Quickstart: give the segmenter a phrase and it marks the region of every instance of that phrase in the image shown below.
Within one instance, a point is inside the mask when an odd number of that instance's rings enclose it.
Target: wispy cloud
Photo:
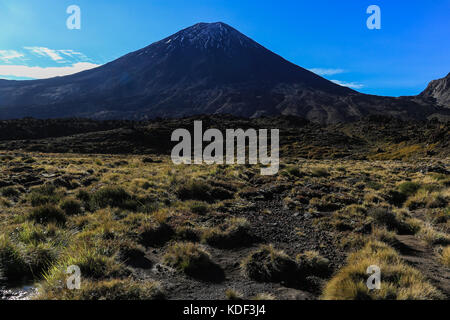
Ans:
[[[39,56],[48,57],[57,62],[63,62],[64,60],[60,55],[57,50],[50,49],[45,47],[23,47],[26,49],[35,54]]]
[[[101,65],[87,62],[79,62],[73,64],[69,66],[59,67],[33,67],[22,65],[0,65],[0,76],[6,77],[10,76],[11,77],[30,78],[37,79],[43,79],[55,77],[68,75],[91,69]]]
[[[346,72],[344,71],[346,70],[340,69],[320,68],[310,68],[308,70],[321,76],[327,76],[339,74]]]
[[[10,60],[22,58],[24,57],[24,54],[14,50],[0,50],[0,61],[8,63],[10,62]]]
[[[63,50],[58,50],[56,51],[62,54],[71,58],[78,59],[90,60],[86,55],[80,52],[75,51],[70,49],[67,49]]]
[[[364,87],[364,85],[362,84],[357,83],[353,82],[348,82],[337,80],[329,80],[339,85],[355,89],[360,89]]]

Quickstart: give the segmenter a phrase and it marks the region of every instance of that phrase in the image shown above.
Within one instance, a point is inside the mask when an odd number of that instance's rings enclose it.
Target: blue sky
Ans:
[[[296,64],[315,71],[328,79],[353,87],[361,92],[391,96],[419,94],[430,80],[440,78],[450,73],[450,0],[369,0],[314,0],[280,0],[276,1],[232,0],[94,0],[0,0],[0,78],[15,79],[41,78],[72,73],[106,63],[127,53],[138,49],[198,22],[226,22],[261,44]],[[69,5],[78,5],[81,9],[81,30],[69,30],[66,26],[67,15],[66,10]],[[381,8],[381,30],[370,30],[366,27],[367,7],[374,4]]]

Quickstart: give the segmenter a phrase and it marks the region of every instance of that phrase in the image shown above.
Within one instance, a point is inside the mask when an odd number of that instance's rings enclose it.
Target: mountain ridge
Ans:
[[[246,117],[268,116],[281,114],[299,116],[315,122],[326,123],[349,122],[371,114],[384,114],[409,119],[423,119],[447,111],[427,96],[393,98],[365,95],[349,88],[340,86],[290,62],[264,47],[225,23],[198,23],[139,50],[130,53],[97,68],[72,75],[42,80],[0,82],[0,119],[28,117],[44,118],[83,117],[97,119],[124,119],[141,120],[163,117],[176,118],[200,114],[230,114]]]

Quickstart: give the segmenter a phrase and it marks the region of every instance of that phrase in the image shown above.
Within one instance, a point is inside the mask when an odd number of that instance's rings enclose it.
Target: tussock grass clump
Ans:
[[[39,243],[27,247],[24,256],[24,258],[33,277],[34,278],[40,278],[51,266],[58,258],[58,253],[56,249],[51,244],[47,243]]]
[[[304,176],[305,175],[298,167],[294,166],[293,167],[289,167],[283,172],[286,172],[288,175],[299,178]]]
[[[67,199],[61,200],[60,207],[65,213],[65,214],[69,216],[81,214],[82,212],[82,203],[79,201],[75,199],[69,199],[71,198]]]
[[[44,273],[57,258],[58,254],[55,248],[50,243],[30,243],[25,246],[20,246],[13,243],[10,239],[3,235],[0,238],[0,283],[2,279],[10,283],[28,279],[37,279]]]
[[[214,228],[210,228],[205,230],[202,235],[202,241],[212,246],[220,248],[234,248],[247,245],[252,241],[252,237],[250,234],[250,225],[248,221],[244,218],[238,218],[234,217],[226,220],[223,224],[219,226]]]
[[[42,206],[48,204],[57,204],[60,200],[62,196],[61,194],[56,191],[56,187],[52,184],[45,184],[45,185],[32,189],[32,190],[29,196],[30,201],[32,206],[36,207],[38,206]]]
[[[196,244],[188,242],[178,242],[172,244],[167,250],[167,251],[163,258],[163,263],[179,270],[190,276],[207,280],[222,281],[224,276],[222,269],[212,261],[209,253]]]
[[[264,293],[260,293],[255,296],[251,298],[251,300],[260,301],[267,301],[276,300],[276,298],[273,294],[262,292]]]
[[[41,225],[28,222],[26,222],[19,228],[18,233],[18,240],[26,244],[36,244],[42,242],[46,240],[47,235],[46,231]]]
[[[189,207],[190,211],[193,213],[200,215],[204,215],[208,213],[208,206],[206,203],[195,201]]]
[[[29,274],[29,270],[27,265],[18,246],[13,243],[5,234],[0,235],[0,282],[5,281],[9,282],[21,280]]]
[[[52,265],[44,275],[44,278],[49,286],[57,286],[61,279],[65,279],[67,267],[72,265],[79,266],[83,279],[94,279],[96,280],[105,279],[109,277],[118,277],[126,275],[127,273],[123,266],[115,262],[113,257],[108,257],[100,253],[94,248],[89,248],[85,246],[78,247],[72,247],[68,248],[65,257]]]
[[[385,226],[388,230],[397,232],[401,234],[414,234],[418,231],[415,225],[409,224],[406,222],[399,219],[396,214],[391,211],[387,208],[375,208],[369,211],[369,215],[373,218],[375,223],[380,226]]]
[[[363,249],[351,254],[348,258],[347,263],[327,284],[323,292],[323,299],[328,300],[420,300],[441,299],[442,295],[438,290],[431,285],[419,271],[405,264],[398,255],[395,250],[383,243],[376,241],[369,241]],[[368,290],[366,283],[368,277],[367,268],[372,265],[377,265],[381,270],[381,290]]]
[[[139,204],[124,188],[120,187],[105,187],[95,192],[91,197],[91,201],[94,207],[102,208],[111,207],[116,207],[127,210],[136,211],[139,206]]]
[[[245,275],[251,279],[262,282],[279,282],[283,281],[289,283],[295,282],[297,275],[297,263],[282,251],[277,250],[271,245],[262,245],[258,250],[252,253],[241,262],[241,267]]]
[[[12,204],[9,199],[5,198],[0,196],[0,207],[10,208],[12,205]]]
[[[234,196],[234,192],[227,189],[222,186],[216,185],[215,186],[205,181],[199,180],[189,180],[177,188],[175,192],[178,198],[183,201],[186,200],[197,200],[201,201],[212,202],[222,200],[232,199]]]
[[[372,237],[376,240],[383,242],[391,246],[395,247],[399,245],[399,241],[396,239],[396,235],[395,232],[390,231],[385,227],[377,227],[379,228],[374,228],[372,231]]]
[[[138,236],[141,244],[145,246],[151,246],[158,245],[156,246],[162,245],[171,239],[174,234],[174,230],[171,226],[164,222],[151,221],[147,221],[142,225],[138,229]]]
[[[413,195],[419,190],[421,186],[420,184],[415,182],[407,181],[408,182],[404,182],[398,185],[398,191],[403,194],[407,196],[409,196]]]
[[[47,224],[53,222],[61,225],[65,223],[67,219],[65,213],[60,209],[52,205],[44,205],[33,209],[27,216],[27,220],[32,220],[38,223]]]
[[[175,229],[176,239],[181,240],[193,242],[198,242],[200,239],[200,231],[196,228],[192,226],[186,225],[182,226],[179,226]]]
[[[119,245],[118,256],[119,260],[124,261],[128,261],[137,259],[141,258],[145,256],[145,250],[142,246],[127,239],[122,241],[121,241]]]
[[[445,208],[448,202],[439,192],[430,192],[424,189],[420,189],[417,193],[407,199],[404,206],[411,210],[414,210],[422,208]]]
[[[420,229],[418,236],[429,244],[432,245],[446,245],[450,244],[450,237],[448,234],[441,232],[437,231],[429,224],[424,224]]]
[[[404,204],[407,199],[412,196],[420,189],[421,185],[417,183],[409,181],[400,184],[393,190],[389,190],[387,194],[387,201],[391,204],[400,207]]]
[[[0,194],[5,197],[10,198],[18,197],[20,195],[20,191],[16,188],[12,186],[8,186],[10,187],[5,187],[0,189]]]
[[[238,291],[229,288],[225,291],[225,295],[227,300],[234,300],[236,301],[243,300],[243,294]]]
[[[316,251],[308,251],[297,255],[296,260],[298,267],[299,271],[302,275],[307,276],[313,275],[316,276],[328,276],[332,270],[330,266],[330,261],[326,258],[322,256]]]
[[[311,175],[314,177],[328,177],[330,174],[326,168],[322,167],[311,168]]]
[[[450,268],[450,246],[445,246],[447,247],[443,248],[440,254],[440,260],[442,264],[448,268]]]
[[[164,294],[160,285],[158,282],[148,281],[137,281],[127,278],[129,279],[116,279],[96,281],[83,281],[80,290],[70,290],[64,287],[50,287],[48,284],[41,287],[37,297],[38,300],[122,300],[153,300],[164,299]]]

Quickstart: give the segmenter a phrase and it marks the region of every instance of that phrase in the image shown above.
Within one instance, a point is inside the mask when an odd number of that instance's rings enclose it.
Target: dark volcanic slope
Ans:
[[[447,76],[441,79],[435,80],[430,83],[424,92],[422,92],[420,96],[427,98],[431,98],[436,100],[437,104],[450,109],[450,72]]]
[[[101,67],[70,76],[34,81],[0,81],[0,120],[29,116],[40,118],[73,117],[85,117],[99,119],[142,119],[160,117],[177,117],[199,114],[229,113],[238,116],[251,117],[280,114],[301,116],[317,122],[332,123],[353,120],[369,114],[387,114],[404,118],[422,119],[442,110],[429,98],[389,98],[364,95],[345,87],[341,87],[285,60],[224,23],[199,23],[138,51],[131,53]]]

